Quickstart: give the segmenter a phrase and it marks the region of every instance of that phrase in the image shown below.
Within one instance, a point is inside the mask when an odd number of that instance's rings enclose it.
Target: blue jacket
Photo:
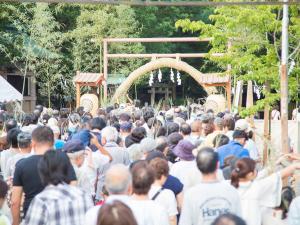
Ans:
[[[243,146],[239,143],[235,141],[231,141],[226,145],[222,146],[217,149],[217,150],[219,157],[220,166],[221,168],[224,164],[224,159],[227,157],[232,155],[238,158],[241,158],[250,157],[249,152],[247,149],[243,148]]]

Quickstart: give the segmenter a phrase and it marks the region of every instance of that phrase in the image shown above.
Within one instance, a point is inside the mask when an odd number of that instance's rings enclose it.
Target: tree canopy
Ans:
[[[221,52],[226,53],[222,57],[214,57],[210,54],[209,59],[217,63],[225,72],[228,64],[232,64],[230,73],[239,80],[252,80],[261,86],[265,85],[267,81],[271,83],[271,93],[263,89],[264,99],[260,100],[251,108],[244,111],[244,115],[253,114],[259,110],[263,109],[264,105],[273,105],[279,98],[279,93],[280,77],[279,70],[281,47],[281,26],[282,10],[280,7],[268,6],[250,6],[244,7],[235,6],[231,7],[222,7],[216,8],[213,14],[209,18],[212,23],[206,23],[202,21],[194,21],[187,19],[177,21],[176,26],[184,31],[199,32],[201,37],[212,37],[211,48],[210,53]],[[290,41],[289,45],[290,53],[289,60],[295,67],[290,69],[289,84],[289,91],[292,100],[296,100],[298,97],[296,74],[299,73],[300,63],[299,58],[300,54],[299,49],[300,40],[299,31],[299,11],[295,5],[294,7],[290,7],[290,21],[291,20],[289,29]]]

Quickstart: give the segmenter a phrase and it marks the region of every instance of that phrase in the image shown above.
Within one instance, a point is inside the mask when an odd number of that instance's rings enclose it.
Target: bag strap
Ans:
[[[158,196],[164,189],[164,187],[163,187],[159,189],[156,193],[151,199],[151,200],[155,200]]]

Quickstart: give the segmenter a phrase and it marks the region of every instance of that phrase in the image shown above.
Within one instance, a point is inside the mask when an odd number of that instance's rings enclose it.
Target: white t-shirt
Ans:
[[[178,214],[177,205],[176,199],[174,194],[171,190],[165,189],[163,189],[157,196],[154,201],[163,206],[168,214],[169,217],[174,216]],[[151,200],[161,188],[160,186],[152,185],[148,195]]]
[[[7,180],[8,179],[7,174],[7,163],[9,159],[19,153],[13,149],[7,149],[9,150],[5,150],[1,152],[1,169],[4,180]]]
[[[202,175],[198,168],[197,169],[196,161],[194,160],[192,161],[180,161],[175,163],[170,170],[170,175],[174,176],[179,179],[184,186],[184,191],[185,191],[191,187],[195,186],[195,185],[200,183],[202,179]],[[217,176],[219,180],[224,180],[223,174],[221,170],[217,170]]]
[[[236,189],[227,182],[225,181],[217,181],[215,182],[203,182],[189,189],[184,195],[183,209],[182,210],[179,225],[209,225],[220,215],[226,213],[232,213],[240,216],[241,214],[240,200]]]
[[[281,198],[282,182],[281,178],[280,173],[275,173],[266,178],[260,179],[256,179],[251,182],[240,182],[239,185],[238,192],[241,200],[242,212],[242,218],[246,221],[247,225],[257,225],[262,223],[262,217],[261,213],[263,208],[268,207],[272,208],[277,206],[280,204]]]
[[[31,153],[24,154],[22,153],[17,153],[17,154],[13,156],[8,159],[6,164],[6,168],[4,172],[4,177],[9,178],[9,177],[13,177],[15,169],[15,166],[18,161],[24,158],[26,158],[32,155]]]
[[[106,164],[109,163],[109,157],[107,155],[103,155],[100,151],[95,151],[97,152],[93,152],[92,155],[93,162],[94,166],[94,168],[98,168],[101,167]]]
[[[167,213],[165,209],[159,204],[151,200],[131,200],[129,204],[129,205],[132,210],[135,217],[137,221],[138,225],[169,225],[169,222]]]
[[[250,158],[254,159],[252,160],[256,160],[260,157],[259,156],[258,150],[255,143],[252,139],[248,139],[244,147],[246,149],[249,151]]]
[[[291,225],[299,225],[300,223],[300,197],[298,197],[294,199],[291,204],[289,209],[288,218],[288,224]]]
[[[77,185],[80,189],[84,191],[92,197],[95,193],[95,189],[96,173],[96,169],[92,168],[87,165],[87,163],[85,163],[80,167],[76,166],[78,165],[72,164],[77,178]]]

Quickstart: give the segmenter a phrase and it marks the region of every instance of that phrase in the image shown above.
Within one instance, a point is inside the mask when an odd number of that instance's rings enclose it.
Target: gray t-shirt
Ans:
[[[193,187],[186,191],[184,198],[183,208],[180,219],[179,225],[209,225],[220,215],[226,213],[232,213],[241,216],[241,205],[239,197],[237,190],[226,181],[217,181],[215,182],[203,182]]]

